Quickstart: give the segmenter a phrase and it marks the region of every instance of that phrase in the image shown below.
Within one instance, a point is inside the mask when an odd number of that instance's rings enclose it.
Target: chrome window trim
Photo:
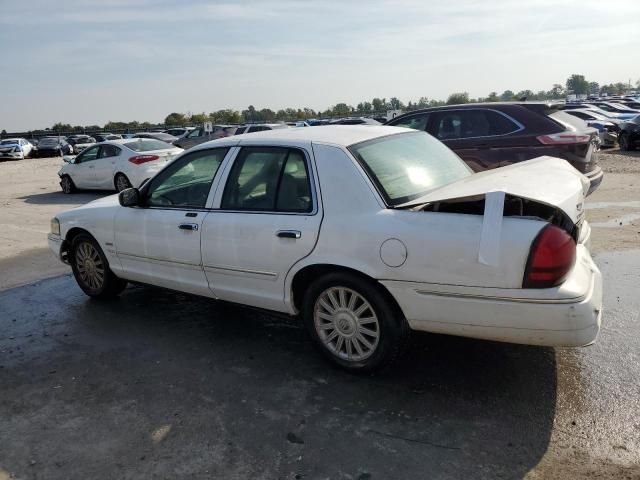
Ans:
[[[519,132],[525,129],[525,126],[515,119],[509,115],[501,111],[495,109],[489,108],[459,108],[455,109],[446,109],[432,112],[435,113],[451,112],[468,111],[491,111],[499,114],[506,118],[518,126],[516,130],[507,133],[495,135],[490,135],[467,137],[462,137],[445,139],[441,139],[434,135],[433,135],[437,140],[442,141],[453,141],[473,139],[482,138],[491,138],[502,137],[514,134]]]

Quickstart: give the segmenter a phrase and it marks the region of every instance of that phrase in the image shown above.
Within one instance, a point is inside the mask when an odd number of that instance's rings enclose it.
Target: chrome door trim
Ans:
[[[246,269],[242,269],[234,267],[227,266],[213,265],[204,265],[205,272],[215,273],[219,273],[227,275],[243,276],[248,275],[252,276],[256,276],[260,278],[267,278],[271,280],[275,280],[278,278],[278,274],[274,272]]]
[[[125,257],[132,260],[137,261],[141,261],[158,264],[159,265],[167,265],[194,270],[202,270],[202,263],[198,264],[185,262],[180,262],[173,260],[169,260],[156,257],[144,256],[118,251],[117,254],[120,257]]]

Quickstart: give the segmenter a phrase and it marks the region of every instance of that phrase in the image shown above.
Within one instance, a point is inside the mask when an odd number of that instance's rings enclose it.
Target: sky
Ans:
[[[309,107],[320,111],[340,102],[354,104],[377,97],[397,97],[405,102],[422,97],[445,99],[452,92],[467,91],[472,98],[506,90],[547,90],[576,72],[602,84],[640,79],[640,0],[503,0],[489,1],[467,0],[364,0],[237,0],[233,1],[115,0],[66,0],[60,3],[47,0],[0,0],[0,129],[14,131],[49,127],[58,122],[80,125],[103,124],[109,121],[162,121],[169,112],[209,112],[222,109]]]

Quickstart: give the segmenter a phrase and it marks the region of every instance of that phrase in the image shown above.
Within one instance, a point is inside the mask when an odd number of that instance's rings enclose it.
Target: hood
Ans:
[[[459,199],[483,195],[493,192],[503,192],[508,195],[535,201],[558,208],[564,212],[574,223],[578,223],[584,214],[583,205],[585,196],[589,189],[590,183],[588,179],[574,168],[565,160],[548,156],[544,156],[527,161],[474,174],[439,188],[411,202],[411,204],[439,202],[446,200]]]
[[[119,200],[118,198],[119,194],[113,194],[102,198],[91,201],[86,204],[77,208],[82,208],[86,207],[88,208],[99,207],[105,207],[119,205]]]

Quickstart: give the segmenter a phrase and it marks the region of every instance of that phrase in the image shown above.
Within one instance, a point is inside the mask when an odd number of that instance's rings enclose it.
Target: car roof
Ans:
[[[303,144],[318,143],[336,145],[345,147],[375,138],[391,135],[417,131],[409,128],[371,125],[331,125],[305,128],[287,128],[268,130],[214,140],[200,144],[190,150],[201,149],[214,146],[233,146],[238,145],[261,144],[272,142],[279,144]]]
[[[13,141],[24,140],[24,138],[22,137],[12,137],[14,138],[9,138],[1,139],[1,141]]]

